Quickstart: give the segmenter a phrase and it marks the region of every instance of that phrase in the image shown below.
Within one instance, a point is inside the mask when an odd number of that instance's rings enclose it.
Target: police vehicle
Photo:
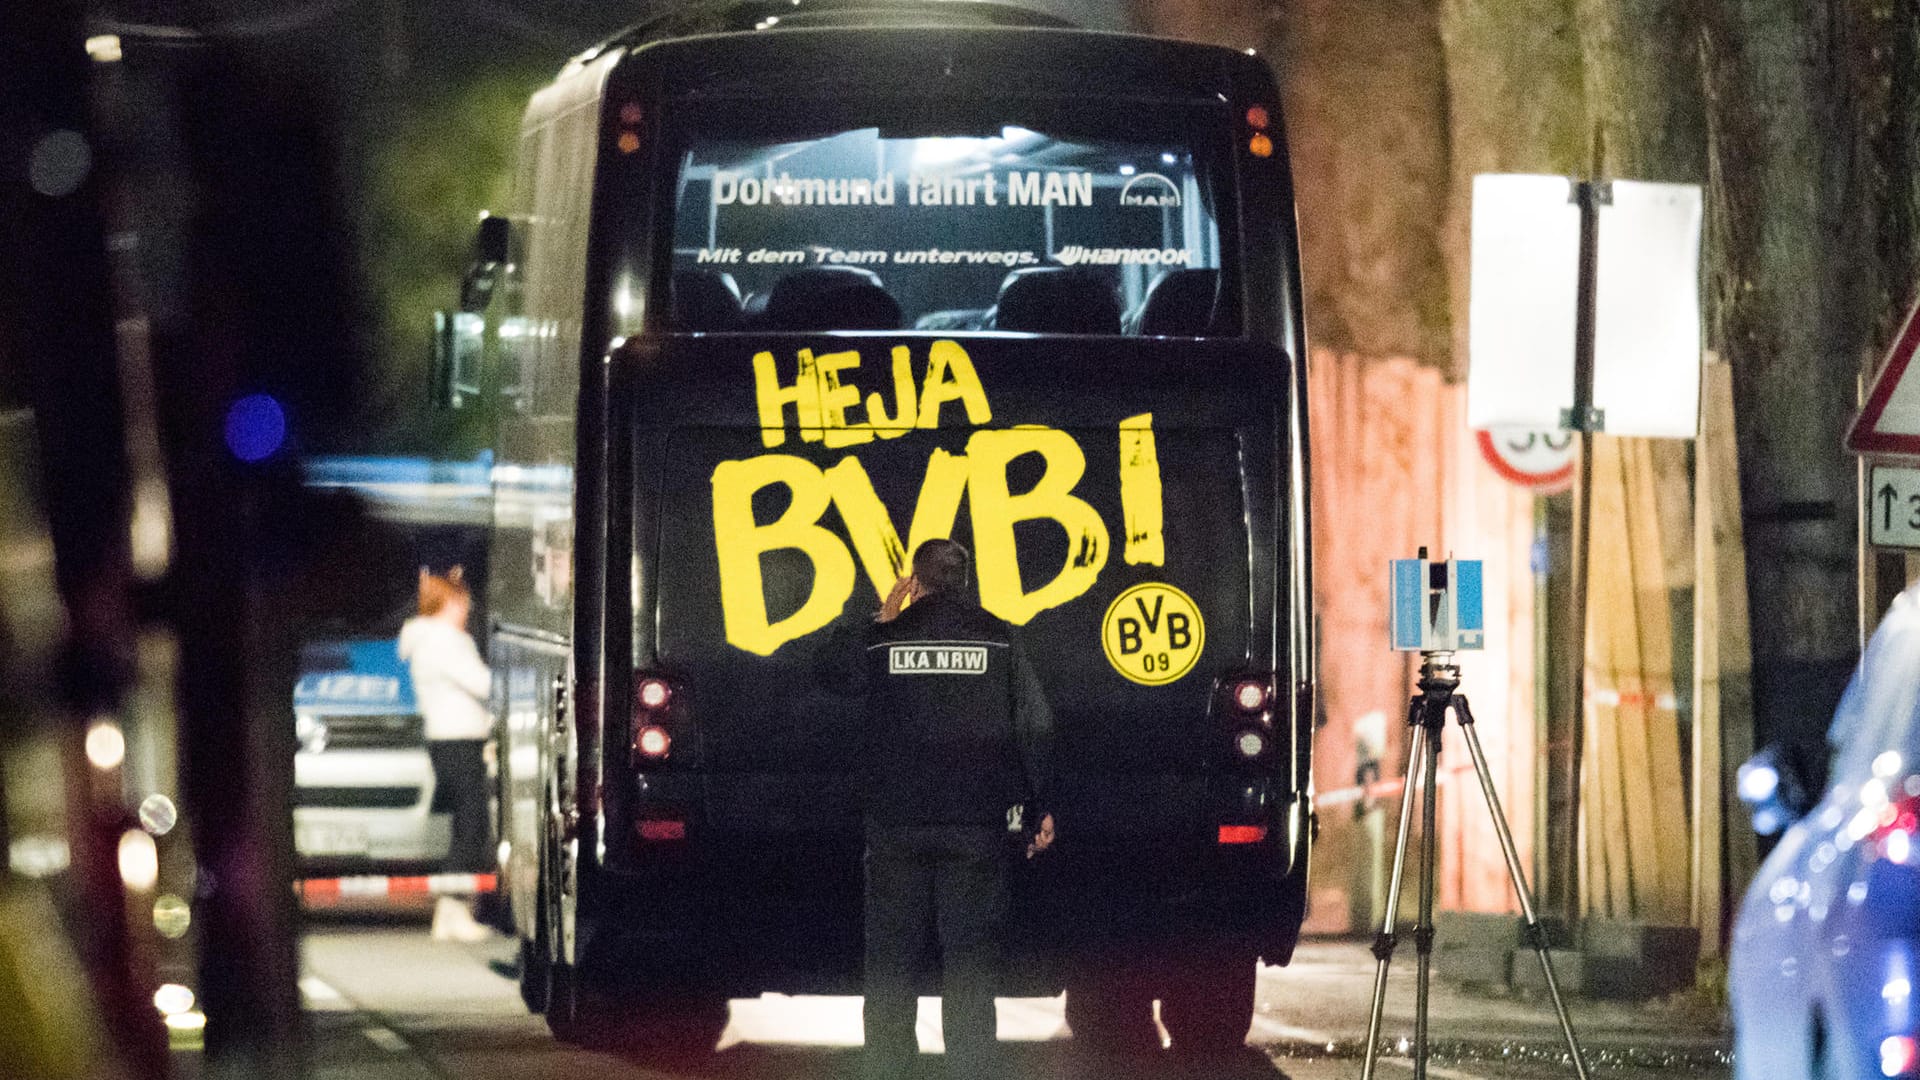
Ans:
[[[331,868],[425,867],[445,860],[451,831],[446,813],[434,813],[434,773],[425,748],[423,722],[415,704],[411,682],[391,638],[312,644],[301,650],[302,671],[293,693],[298,748],[295,755],[294,824],[295,849],[304,874]]]

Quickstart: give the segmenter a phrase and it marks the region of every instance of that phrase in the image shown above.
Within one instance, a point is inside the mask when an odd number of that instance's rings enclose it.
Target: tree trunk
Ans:
[[[1700,91],[1697,4],[1691,0],[1637,0],[1631,4],[1608,0],[1578,0],[1577,9],[1588,117],[1604,153],[1598,165],[1603,175],[1651,181],[1701,183],[1705,177],[1705,114]]]
[[[1702,47],[1709,142],[1709,264],[1707,301],[1711,341],[1732,364],[1753,624],[1756,741],[1801,744],[1810,762],[1825,760],[1819,745],[1855,655],[1855,468],[1840,444],[1855,405],[1855,379],[1862,347],[1860,234],[1865,220],[1847,208],[1862,192],[1853,150],[1857,119],[1847,102],[1843,20],[1796,0],[1740,0],[1703,7]]]
[[[1263,51],[1273,64],[1283,99],[1299,221],[1306,306],[1314,347],[1378,357],[1410,356],[1448,368],[1450,292],[1436,223],[1444,218],[1449,187],[1446,70],[1433,0],[1372,0],[1361,8],[1334,0],[1298,0],[1282,5],[1243,0],[1201,4],[1188,0],[1130,0],[1134,22],[1145,32]]]
[[[1505,172],[1584,173],[1589,141],[1575,0],[1529,0],[1518,10],[1512,0],[1443,0],[1438,23],[1445,50],[1451,186],[1446,208],[1443,244],[1451,288],[1451,372],[1461,378],[1467,370],[1471,188],[1475,174]]]

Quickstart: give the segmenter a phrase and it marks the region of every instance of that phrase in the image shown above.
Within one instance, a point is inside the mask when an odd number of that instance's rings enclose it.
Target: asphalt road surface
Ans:
[[[487,961],[511,955],[510,941],[455,946],[430,941],[423,922],[319,920],[308,929],[302,990],[313,1022],[316,1080],[420,1080],[455,1077],[479,1080],[679,1080],[852,1080],[857,1074],[861,1006],[857,997],[767,997],[735,1001],[717,1054],[697,1066],[672,1069],[566,1046],[553,1040],[540,1018],[526,1014],[514,983],[490,970]],[[1092,1060],[1073,1050],[1058,999],[1002,999],[999,1029],[1020,1080],[1319,1080],[1360,1076],[1359,1043],[1350,1032],[1364,1029],[1369,972],[1353,961],[1352,950],[1304,946],[1293,967],[1262,969],[1256,1023],[1246,1053],[1229,1061],[1183,1062],[1170,1055],[1146,1063]],[[1449,999],[1436,1007],[1433,1030],[1438,1052],[1428,1074],[1437,1080],[1514,1080],[1574,1075],[1555,1032],[1506,1002]],[[1725,1080],[1724,1038],[1661,1033],[1643,1017],[1583,1004],[1575,1011],[1575,1023],[1590,1022],[1600,1037],[1583,1039],[1593,1076],[1642,1080]],[[921,1001],[922,1078],[941,1078],[938,1001]],[[1395,967],[1387,1026],[1390,1033],[1409,1031],[1411,955]],[[1405,1056],[1386,1056],[1376,1074],[1389,1080],[1413,1075]],[[194,1060],[181,1061],[183,1076],[199,1073]]]

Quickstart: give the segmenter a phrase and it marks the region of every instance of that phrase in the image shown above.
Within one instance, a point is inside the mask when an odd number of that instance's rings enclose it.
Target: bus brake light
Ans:
[[[1265,825],[1220,825],[1218,833],[1218,841],[1221,845],[1258,843],[1265,839],[1267,831]]]
[[[641,839],[647,841],[672,841],[686,839],[686,825],[684,821],[676,820],[644,820],[637,823],[637,832]]]

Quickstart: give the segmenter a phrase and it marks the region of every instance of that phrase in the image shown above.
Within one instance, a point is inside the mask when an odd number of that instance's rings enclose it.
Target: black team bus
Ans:
[[[1275,85],[1261,60],[1229,49],[1077,30],[1042,15],[992,4],[780,1],[684,11],[636,28],[576,58],[530,102],[521,131],[514,209],[484,223],[464,313],[446,319],[450,381],[503,394],[494,491],[518,509],[494,530],[491,640],[502,738],[502,868],[522,946],[524,999],[565,1040],[711,1049],[732,996],[858,992],[861,950],[860,706],[816,682],[814,661],[833,619],[873,612],[923,539],[951,536],[974,551],[980,604],[1020,629],[1056,716],[1056,849],[1018,868],[1007,995],[1065,994],[1073,1039],[1108,1049],[1157,1046],[1152,1002],[1177,1047],[1201,1051],[1241,1045],[1250,1026],[1257,961],[1288,962],[1302,921],[1314,820],[1309,776],[1313,707],[1303,343],[1292,195]],[[499,363],[475,379],[475,354]]]

